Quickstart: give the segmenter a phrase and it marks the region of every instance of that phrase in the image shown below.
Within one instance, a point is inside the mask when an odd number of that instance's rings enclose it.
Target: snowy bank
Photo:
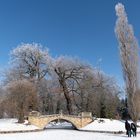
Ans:
[[[117,133],[126,132],[125,127],[125,122],[120,120],[103,119],[98,119],[96,120],[84,127],[79,130],[83,130],[94,131],[98,132],[96,131],[101,132],[112,132],[116,133],[115,132]],[[138,128],[138,132],[140,132],[140,128]],[[138,124],[140,124],[139,122]]]
[[[17,123],[17,119],[0,119],[0,132],[9,131],[22,131],[27,130],[25,131],[32,130],[38,130],[39,128],[33,125],[30,125]]]
[[[125,127],[124,121],[117,120],[103,119],[98,119],[96,120],[84,127],[79,130],[88,131],[101,132],[105,132],[116,133],[121,132],[119,133],[124,132],[124,133],[126,132]],[[33,125],[27,125],[25,121],[25,124],[21,124],[17,123],[17,119],[0,119],[0,133],[5,132],[23,132],[21,131],[25,132],[36,131],[42,130],[37,127]],[[54,126],[57,128],[64,127],[67,126],[67,127],[72,124],[68,124],[65,122],[62,123],[57,127],[57,125]],[[49,124],[48,124],[46,128],[52,127],[53,128],[51,123]],[[140,134],[140,128],[139,126],[138,131]],[[140,125],[140,122],[137,124]],[[101,120],[103,121],[100,121]]]

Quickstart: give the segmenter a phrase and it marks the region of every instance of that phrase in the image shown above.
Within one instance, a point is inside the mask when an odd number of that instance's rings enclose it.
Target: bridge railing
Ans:
[[[58,117],[64,117],[77,118],[81,118],[82,116],[71,115],[61,114],[54,114],[50,115],[41,115],[37,117],[55,117],[53,116]]]
[[[61,116],[66,117],[79,118],[91,117],[92,119],[92,115],[91,112],[83,112],[78,115],[71,115],[62,113],[62,112],[58,114],[45,115],[41,115],[40,113],[36,111],[32,111],[32,112],[28,114],[31,116],[44,117],[55,117],[53,116],[60,117]]]

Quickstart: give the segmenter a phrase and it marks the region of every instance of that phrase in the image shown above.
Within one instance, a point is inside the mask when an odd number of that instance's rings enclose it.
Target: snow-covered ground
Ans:
[[[38,127],[32,125],[28,125],[22,124],[17,123],[17,119],[0,119],[0,132],[3,131],[16,131],[27,130],[31,130],[38,129]]]
[[[125,128],[124,121],[115,120],[105,119],[101,119],[105,122],[99,122],[100,119],[98,119],[94,121],[86,126],[82,128],[81,129],[81,130],[100,131],[118,132],[120,131],[124,132],[126,131]],[[0,119],[0,132],[3,131],[13,131],[28,130],[32,130],[39,129],[39,128],[33,125],[29,125],[21,124],[17,123],[17,119]],[[61,123],[59,122],[55,123],[57,122],[53,122],[49,123],[46,127],[47,128],[72,128],[72,125],[70,123],[66,122],[61,122]],[[138,132],[140,132],[140,127],[138,128]],[[140,126],[140,122],[137,124]]]
[[[88,132],[84,132],[72,130],[44,130],[46,131],[38,132],[24,133],[8,134],[0,134],[0,140],[140,140],[140,135],[139,135],[135,138],[128,138],[125,134],[121,135],[115,134],[108,134],[98,133]]]
[[[103,119],[98,119],[88,125],[80,129],[85,130],[89,130],[98,131],[102,131],[117,132],[123,132],[127,131],[125,129],[125,125],[124,123],[126,122],[118,120]],[[139,133],[140,132],[140,128],[138,128]],[[100,120],[103,120],[103,122],[100,122]],[[140,122],[138,122],[138,126],[140,123]],[[131,123],[131,121],[128,122]]]
[[[128,139],[136,140],[140,140],[140,133],[138,134],[136,138],[130,137],[132,138],[128,138],[125,134],[120,134],[102,133],[88,132],[72,130],[54,129],[46,129],[46,130],[38,132],[19,133],[0,134],[0,140],[16,140],[14,139],[21,140],[130,140]],[[113,120],[104,119],[104,122],[100,122],[99,124],[99,119],[95,121],[83,128],[82,129],[82,130],[86,130],[105,131],[124,131],[125,133],[124,123],[123,121]],[[38,129],[37,127],[30,125],[18,124],[16,119],[0,119],[0,131],[8,131],[27,130],[33,130]],[[60,124],[60,126],[65,125],[63,126],[69,125],[68,123],[64,122]],[[138,131],[140,132],[139,129],[138,127]]]

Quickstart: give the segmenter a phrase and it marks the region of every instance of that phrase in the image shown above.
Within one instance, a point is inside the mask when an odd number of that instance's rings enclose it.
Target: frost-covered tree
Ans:
[[[48,74],[50,66],[49,64],[51,63],[51,58],[49,54],[47,49],[43,49],[43,47],[39,44],[34,43],[32,44],[22,44],[18,46],[19,47],[13,49],[10,54],[11,58],[11,63],[19,70],[19,74],[20,74],[25,78],[29,78],[33,80],[40,80],[46,76],[46,74]]]
[[[41,107],[38,110],[42,112],[44,110],[42,105],[40,105],[47,101],[45,101],[45,90],[43,93],[41,90],[41,80],[43,80],[46,78],[48,78],[51,66],[52,59],[50,55],[49,54],[48,49],[43,47],[42,45],[34,43],[30,44],[22,44],[13,49],[10,53],[10,61],[12,65],[10,70],[7,72],[6,73],[6,77],[5,82],[7,82],[7,83],[11,81],[27,79],[31,82],[33,82],[37,89],[37,92],[40,104],[37,106]]]
[[[138,103],[136,96],[138,97],[139,96],[137,91],[139,87],[138,86],[138,71],[139,73],[138,66],[138,44],[136,38],[135,38],[132,26],[128,23],[128,21],[124,6],[120,3],[118,3],[115,8],[117,17],[118,17],[116,23],[115,31],[119,44],[120,55],[122,67],[124,80],[125,80],[126,89],[128,101],[128,104],[129,112],[132,118],[135,123],[140,116],[140,108],[136,107]]]
[[[73,104],[72,97],[73,99],[73,94],[77,92],[77,89],[79,85],[79,80],[81,80],[83,76],[84,73],[86,72],[87,66],[81,62],[77,59],[69,57],[63,56],[61,56],[59,57],[55,60],[53,65],[54,69],[54,71],[64,94],[64,96],[66,100],[67,107],[66,107],[68,111],[69,114],[72,114],[73,112],[73,106],[72,108]]]

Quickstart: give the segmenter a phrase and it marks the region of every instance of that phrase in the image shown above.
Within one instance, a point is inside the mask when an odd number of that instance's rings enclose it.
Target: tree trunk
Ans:
[[[24,117],[23,104],[21,103],[19,110],[18,119],[18,123],[23,123],[24,121]]]
[[[72,104],[69,94],[66,84],[64,80],[60,80],[62,81],[60,82],[63,89],[64,94],[67,104],[67,109],[69,114],[72,114]]]

